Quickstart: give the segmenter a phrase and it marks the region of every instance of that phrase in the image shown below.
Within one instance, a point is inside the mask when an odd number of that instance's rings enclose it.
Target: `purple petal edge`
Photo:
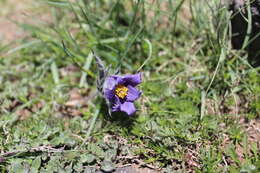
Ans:
[[[128,93],[126,97],[126,100],[132,102],[136,100],[140,97],[141,93],[138,89],[135,88],[130,85],[127,86],[128,90]]]
[[[123,79],[122,80],[126,83],[124,84],[135,86],[141,83],[142,82],[141,73],[136,73],[138,74],[132,74],[123,76]]]
[[[127,113],[129,116],[135,113],[136,111],[136,109],[133,103],[131,102],[125,102],[120,105],[120,110],[123,112]]]

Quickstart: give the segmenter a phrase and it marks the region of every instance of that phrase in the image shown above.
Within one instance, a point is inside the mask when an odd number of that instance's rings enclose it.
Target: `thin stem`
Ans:
[[[82,144],[81,146],[83,146],[89,138],[91,134],[91,132],[92,132],[96,121],[100,111],[100,106],[97,106],[97,108],[94,115],[89,128],[86,135],[85,139]]]

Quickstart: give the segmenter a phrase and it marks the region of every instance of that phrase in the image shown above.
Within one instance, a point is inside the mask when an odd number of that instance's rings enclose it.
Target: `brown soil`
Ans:
[[[26,36],[26,32],[19,26],[18,27],[17,23],[33,23],[41,21],[49,21],[49,16],[43,8],[42,9],[43,5],[38,2],[31,0],[0,0],[0,7],[2,7],[0,13],[0,43],[5,44],[7,44],[11,42],[14,42]]]
[[[25,34],[22,29],[17,26],[14,22],[15,21],[19,22],[25,20],[23,19],[25,15],[27,10],[29,10],[28,6],[31,6],[27,4],[31,4],[31,0],[10,0],[6,1],[0,2],[0,6],[4,7],[4,10],[0,12],[0,39],[2,43],[8,43],[15,40],[20,38],[24,36]]]

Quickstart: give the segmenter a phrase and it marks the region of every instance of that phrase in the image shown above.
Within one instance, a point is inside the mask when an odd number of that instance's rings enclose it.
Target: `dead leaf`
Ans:
[[[20,120],[24,120],[30,117],[31,116],[31,112],[27,109],[19,109],[21,110],[18,110],[15,112],[18,116],[19,114],[20,119],[19,117]]]

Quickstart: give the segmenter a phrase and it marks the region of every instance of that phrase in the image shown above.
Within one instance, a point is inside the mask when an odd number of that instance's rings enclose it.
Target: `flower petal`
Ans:
[[[117,84],[117,80],[113,77],[111,76],[106,78],[103,86],[103,90],[105,98],[109,100],[111,102],[113,101],[115,97],[114,90],[114,89]]]
[[[135,86],[141,83],[142,81],[141,77],[141,73],[136,73],[138,74],[128,75],[123,76],[123,79],[126,85],[130,85]]]
[[[133,103],[131,102],[125,102],[120,105],[120,110],[127,113],[129,115],[131,115],[136,112],[136,109]]]
[[[128,94],[127,92],[126,100],[132,102],[139,98],[141,94],[141,92],[135,88],[130,85],[127,86],[128,90]]]
[[[109,100],[109,102],[113,102],[114,98],[115,98],[114,91],[113,90],[105,89],[104,94],[105,98]]]
[[[115,80],[116,85],[120,84],[124,84],[124,81],[122,76],[116,75],[112,75],[108,77],[113,78],[114,82]]]
[[[104,83],[103,88],[106,89],[113,90],[114,88],[117,84],[117,78],[114,76],[110,76],[106,78]]]
[[[113,105],[112,106],[112,112],[120,111],[120,109],[121,103],[119,98],[115,96]]]

